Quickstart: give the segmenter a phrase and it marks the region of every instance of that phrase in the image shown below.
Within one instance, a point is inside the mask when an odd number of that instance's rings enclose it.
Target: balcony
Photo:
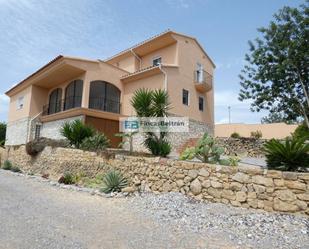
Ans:
[[[43,106],[43,109],[42,116],[46,116],[58,113],[72,109],[77,108],[81,108],[81,96],[75,96],[73,97],[69,97],[65,99],[59,100],[61,101],[52,102],[48,104]],[[89,101],[89,109],[101,110],[101,111],[120,114],[120,102],[118,101],[113,100],[105,98],[90,98]]]
[[[204,93],[211,90],[212,89],[213,81],[213,76],[209,74],[209,73],[204,70],[197,70],[195,71],[194,72],[194,81],[196,90],[200,92]]]

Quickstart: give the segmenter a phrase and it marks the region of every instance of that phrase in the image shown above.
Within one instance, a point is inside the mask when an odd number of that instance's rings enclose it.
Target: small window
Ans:
[[[24,105],[24,96],[22,96],[18,98],[17,103],[17,109],[22,109]]]
[[[182,99],[184,105],[189,105],[189,91],[184,89],[183,88],[182,97],[183,101]]]
[[[199,106],[199,110],[201,111],[204,111],[204,98],[203,97],[199,97],[199,104],[198,102]]]
[[[158,58],[153,59],[153,66],[157,66],[161,64],[161,57],[156,57]]]
[[[40,136],[41,129],[41,125],[37,124],[36,123],[35,130],[35,139],[38,139]]]

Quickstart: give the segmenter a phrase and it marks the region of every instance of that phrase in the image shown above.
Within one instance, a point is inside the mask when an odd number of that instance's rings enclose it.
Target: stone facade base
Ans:
[[[206,132],[212,135],[214,134],[214,130],[213,126],[197,121],[190,119],[189,124],[189,132],[185,132],[177,133],[176,132],[168,134],[168,140],[171,144],[172,145],[172,149],[171,153],[172,155],[179,154],[186,146],[190,140],[197,140],[204,135],[205,131]],[[143,144],[144,139],[144,135],[140,133],[134,136],[133,141],[133,146],[135,151],[146,152],[148,151]],[[128,150],[128,143],[125,143],[124,148],[124,149]]]
[[[196,199],[223,203],[241,207],[259,209],[270,211],[278,211],[288,213],[300,213],[309,215],[309,173],[299,173],[268,170],[253,166],[240,166],[238,167],[215,165],[194,162],[188,162],[166,159],[162,159],[155,157],[141,157],[125,156],[120,154],[108,159],[95,153],[75,149],[46,147],[43,152],[35,157],[31,157],[25,153],[25,146],[18,147],[8,147],[6,157],[13,162],[18,165],[25,171],[40,174],[45,173],[49,173],[51,177],[57,178],[66,171],[69,171],[76,174],[83,173],[87,176],[92,177],[100,173],[105,173],[112,168],[120,171],[127,177],[132,187],[142,191],[165,192],[173,191],[182,193]]]

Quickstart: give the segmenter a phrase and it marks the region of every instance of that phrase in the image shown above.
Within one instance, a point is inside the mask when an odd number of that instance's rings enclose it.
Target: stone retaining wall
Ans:
[[[48,173],[53,177],[59,177],[63,172],[68,171],[75,173],[83,173],[89,176],[94,176],[99,173],[106,173],[110,168],[114,168],[120,171],[129,179],[131,188],[146,191],[160,192],[177,191],[200,200],[206,200],[214,202],[219,202],[249,208],[262,209],[268,211],[278,211],[292,213],[301,213],[309,215],[309,173],[304,173],[284,172],[271,170],[267,170],[252,166],[242,166],[236,167],[179,161],[152,157],[137,157],[118,154],[109,159],[92,152],[86,152],[79,150],[63,148],[56,148],[46,147],[43,152],[36,157],[32,158],[26,154],[24,146],[18,147],[11,147],[7,149],[8,155],[8,159],[17,164],[25,171],[30,171],[33,173]]]

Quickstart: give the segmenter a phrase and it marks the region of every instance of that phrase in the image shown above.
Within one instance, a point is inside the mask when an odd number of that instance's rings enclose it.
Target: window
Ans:
[[[154,58],[153,61],[153,66],[157,66],[161,64],[161,57],[156,57],[158,58]]]
[[[189,91],[184,89],[183,88],[182,97],[182,101],[184,105],[189,105]]]
[[[17,102],[17,108],[18,110],[23,108],[24,104],[24,96],[20,96],[22,97],[18,97]]]
[[[81,107],[82,98],[83,86],[83,81],[81,80],[73,80],[67,87],[65,93],[65,99],[64,110],[73,109],[71,108]]]
[[[200,111],[204,111],[204,97],[199,97],[199,103],[198,101],[199,109]]]
[[[94,81],[90,83],[89,105],[89,108],[94,109],[115,113],[120,113],[120,91],[117,87],[110,83],[103,81]]]
[[[58,88],[54,90],[50,93],[49,99],[48,114],[51,114],[56,113],[61,111],[61,107],[62,89],[60,88]]]
[[[36,124],[35,129],[35,139],[38,139],[40,137],[41,125],[40,124]]]

